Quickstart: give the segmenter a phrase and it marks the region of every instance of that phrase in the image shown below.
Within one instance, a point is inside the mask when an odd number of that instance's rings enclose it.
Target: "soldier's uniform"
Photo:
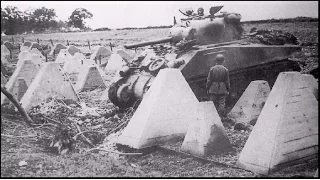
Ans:
[[[212,67],[210,68],[207,80],[206,88],[209,95],[210,100],[214,103],[217,110],[220,116],[225,116],[225,104],[226,98],[229,93],[230,87],[229,73],[227,68],[220,64],[219,64]],[[217,56],[218,60],[219,56]],[[222,57],[224,60],[223,56]]]

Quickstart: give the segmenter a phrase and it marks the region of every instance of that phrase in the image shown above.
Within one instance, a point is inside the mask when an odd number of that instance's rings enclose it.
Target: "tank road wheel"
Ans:
[[[110,100],[112,103],[120,108],[127,108],[132,106],[136,99],[134,97],[132,93],[128,90],[128,86],[127,85],[123,83],[124,82],[120,80],[115,83],[112,83],[109,88],[108,92],[108,96]]]
[[[157,59],[152,62],[151,63],[149,66],[149,71],[152,73],[156,73],[164,66],[165,62],[165,60],[161,58]]]

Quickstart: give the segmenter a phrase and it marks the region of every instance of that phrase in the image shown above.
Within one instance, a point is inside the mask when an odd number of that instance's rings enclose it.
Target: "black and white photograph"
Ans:
[[[1,178],[202,178],[318,178],[318,123],[318,1],[1,1]]]

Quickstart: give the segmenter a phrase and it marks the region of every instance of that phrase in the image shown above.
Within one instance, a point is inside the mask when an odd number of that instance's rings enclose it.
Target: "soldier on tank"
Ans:
[[[227,68],[222,65],[223,64],[225,59],[223,55],[219,53],[216,57],[216,65],[210,68],[209,73],[207,78],[206,89],[210,99],[214,103],[217,110],[220,116],[221,117],[225,117],[225,102],[230,90],[230,83],[229,72]]]

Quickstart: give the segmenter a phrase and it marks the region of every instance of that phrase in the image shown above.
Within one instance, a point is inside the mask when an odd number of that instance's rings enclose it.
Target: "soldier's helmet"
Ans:
[[[200,7],[200,9],[199,7],[197,11],[199,15],[203,15],[204,13],[204,8]]]
[[[223,54],[218,54],[215,59],[217,63],[221,63],[220,64],[224,62],[225,58]]]

